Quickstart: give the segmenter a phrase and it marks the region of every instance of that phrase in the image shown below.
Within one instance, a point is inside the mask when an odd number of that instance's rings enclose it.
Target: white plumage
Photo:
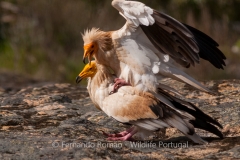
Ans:
[[[84,57],[94,57],[98,63],[110,67],[119,78],[123,79],[140,90],[145,91],[157,92],[157,89],[163,85],[158,83],[159,80],[165,77],[171,78],[183,82],[187,83],[192,86],[203,91],[211,93],[212,92],[200,83],[176,67],[172,62],[175,61],[184,67],[188,67],[200,61],[200,57],[209,61],[214,65],[219,68],[225,65],[223,59],[225,59],[224,55],[218,50],[216,42],[203,33],[181,23],[169,16],[154,10],[142,3],[135,1],[113,0],[112,4],[126,20],[125,25],[119,30],[111,32],[105,32],[95,29],[87,31],[83,36],[85,46],[86,45],[94,45],[94,50],[88,47],[85,50]],[[102,49],[103,45],[109,49]],[[172,91],[171,87],[168,87],[168,90]]]
[[[128,130],[126,137],[121,137],[120,140],[127,140],[140,129],[154,131],[159,128],[168,127],[175,127],[194,141],[198,143],[203,143],[202,139],[194,133],[194,125],[202,129],[204,129],[222,137],[221,132],[215,127],[211,123],[221,127],[221,125],[198,109],[194,105],[176,98],[169,94],[165,90],[176,93],[178,92],[169,86],[158,83],[163,78],[168,77],[191,85],[205,92],[212,92],[173,64],[174,61],[184,67],[189,67],[199,63],[201,58],[208,61],[218,68],[223,68],[225,56],[217,47],[217,43],[209,37],[196,29],[184,24],[165,14],[152,9],[144,4],[136,1],[113,0],[112,4],[126,20],[125,24],[120,30],[105,32],[94,28],[83,33],[84,47],[84,54],[83,59],[88,58],[90,64],[92,56],[94,57],[97,64],[101,65],[99,73],[105,73],[109,68],[115,73],[116,77],[124,80],[132,86],[128,86],[120,87],[116,93],[109,95],[111,89],[113,88],[112,83],[114,78],[110,75],[98,79],[97,84],[88,88],[91,97],[97,106],[108,115],[123,123],[130,123],[137,126]],[[94,84],[92,80],[99,76],[95,76],[89,83]]]
[[[138,132],[143,133],[152,132],[162,128],[172,127],[176,128],[196,143],[207,143],[197,135],[194,130],[195,127],[201,128],[222,137],[222,133],[213,125],[221,126],[219,123],[201,111],[192,104],[173,97],[162,90],[158,95],[163,97],[157,98],[151,93],[140,91],[134,87],[130,86],[122,86],[115,94],[109,94],[112,89],[115,76],[110,73],[107,67],[92,62],[90,66],[88,63],[79,75],[77,82],[84,78],[90,77],[88,83],[88,89],[90,96],[96,107],[100,109],[111,117],[122,123],[129,123],[135,126],[126,131],[121,135],[117,134],[113,135],[107,134],[109,140],[130,140],[133,135]],[[169,104],[170,100],[175,103]]]

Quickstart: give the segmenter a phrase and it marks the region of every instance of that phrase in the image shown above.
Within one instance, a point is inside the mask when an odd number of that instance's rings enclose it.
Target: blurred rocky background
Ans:
[[[98,27],[104,30],[115,30],[121,28],[125,21],[111,5],[111,0],[38,0],[0,0],[0,72],[12,72],[29,75],[31,77],[43,80],[74,83],[75,77],[84,65],[82,63],[83,45],[81,34],[85,29],[93,27]],[[226,62],[227,66],[224,71],[215,69],[209,63],[202,61],[201,64],[186,71],[199,80],[222,79],[235,79],[240,78],[240,17],[240,0],[166,0],[140,0],[151,7],[166,13],[183,22],[191,25],[206,33],[215,39],[219,44],[221,49],[225,54],[227,58]]]

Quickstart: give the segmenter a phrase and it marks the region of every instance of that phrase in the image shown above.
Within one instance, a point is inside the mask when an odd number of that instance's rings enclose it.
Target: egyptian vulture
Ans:
[[[182,66],[187,68],[198,63],[203,59],[208,61],[217,68],[222,69],[225,64],[224,60],[227,59],[222,52],[218,49],[218,44],[210,37],[198,30],[186,24],[180,22],[166,14],[157,11],[140,2],[135,1],[117,0],[113,0],[112,4],[126,20],[125,24],[120,30],[104,32],[99,29],[94,28],[87,30],[83,33],[84,47],[84,53],[83,58],[84,64],[87,57],[90,64],[92,56],[96,61],[96,62],[111,68],[118,78],[114,86],[114,91],[120,86],[129,84],[137,88],[142,91],[149,91],[153,93],[157,92],[159,88],[166,90],[172,91],[174,90],[170,87],[159,83],[159,80],[166,77],[187,83],[205,92],[211,92],[210,90],[175,66],[172,61],[174,61]]]
[[[214,125],[222,128],[221,124],[203,112],[194,105],[190,103],[174,97],[163,90],[159,90],[159,94],[166,98],[166,101],[161,101],[149,92],[141,91],[132,86],[121,86],[116,93],[109,94],[114,86],[113,82],[116,77],[112,74],[110,72],[106,66],[97,64],[93,60],[91,64],[87,64],[76,79],[77,84],[83,79],[89,77],[87,89],[92,100],[96,107],[100,109],[111,117],[122,123],[128,123],[134,126],[123,132],[116,134],[108,134],[104,132],[104,134],[108,136],[108,140],[119,141],[132,140],[133,135],[138,132],[152,132],[162,128],[172,127],[176,128],[196,143],[202,144],[207,143],[195,133],[195,128],[199,128],[210,132],[222,138],[224,137],[221,132]],[[171,102],[172,106],[168,104],[167,101]]]

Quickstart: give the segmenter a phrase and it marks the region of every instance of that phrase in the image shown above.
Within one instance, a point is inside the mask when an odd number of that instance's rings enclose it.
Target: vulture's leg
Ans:
[[[130,133],[134,128],[135,127],[132,127],[127,130],[119,133],[113,134],[109,134],[103,131],[102,130],[103,135],[107,136],[108,138],[111,137],[123,137]]]
[[[131,132],[126,135],[122,137],[108,137],[107,140],[114,141],[133,141],[135,140],[131,137],[138,132],[137,128],[133,128]]]
[[[123,86],[131,86],[131,84],[127,82],[123,79],[117,78],[115,78],[114,81],[114,88],[112,92],[109,93],[111,94],[117,92],[118,89]]]

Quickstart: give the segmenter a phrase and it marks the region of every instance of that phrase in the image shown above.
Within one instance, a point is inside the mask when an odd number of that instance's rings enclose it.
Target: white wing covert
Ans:
[[[144,33],[153,46],[158,50],[157,55],[162,54],[167,54],[178,63],[183,66],[187,68],[194,65],[200,62],[200,58],[204,59],[208,61],[217,68],[222,69],[225,64],[224,60],[226,59],[225,55],[218,49],[218,43],[213,40],[213,39],[202,32],[190,26],[180,22],[168,15],[154,10],[142,3],[134,1],[117,0],[113,0],[112,4],[120,13],[127,21],[120,34],[130,35],[130,33],[135,31],[137,27],[141,28]]]
[[[201,90],[205,91],[210,92],[208,89],[182,71],[171,65],[172,61],[172,56],[177,59],[173,59],[185,66],[190,64],[187,62],[185,57],[181,57],[178,53],[174,51],[171,54],[172,49],[170,50],[171,47],[167,47],[162,49],[156,46],[151,42],[155,40],[148,37],[143,31],[143,27],[150,27],[155,25],[155,19],[153,18],[154,10],[142,3],[134,1],[117,0],[113,0],[112,4],[126,20],[126,24],[118,31],[114,32],[113,36],[113,40],[116,45],[116,53],[120,61],[127,65],[122,71],[120,77],[123,78],[135,86],[140,83],[137,87],[143,90],[151,90],[155,88],[159,85],[157,81],[160,77],[165,76],[173,78],[177,80],[181,79],[182,81],[191,85]],[[186,27],[183,27],[183,25],[179,25],[188,38],[193,36]],[[171,74],[172,70],[177,71],[178,74]],[[156,66],[159,72],[154,72]],[[175,22],[174,19],[168,17],[170,20]],[[194,61],[189,58],[191,63]],[[164,36],[160,39],[163,41]],[[176,53],[174,57],[171,55]],[[171,35],[168,39],[166,40],[171,39]],[[164,41],[163,45],[167,43]],[[155,65],[156,63],[161,65]],[[160,74],[161,76],[155,76]],[[178,77],[186,77],[184,78],[180,78]],[[165,19],[160,19],[163,21]],[[196,45],[195,48],[198,49]],[[167,69],[162,69],[167,67]]]
[[[153,14],[153,9],[152,9],[144,4],[139,2],[132,1],[118,0],[113,0],[112,2],[112,6],[117,9],[120,13],[128,22],[128,23],[133,25],[136,27],[137,27],[141,24],[147,26],[154,24],[155,20],[154,19],[151,15]]]

